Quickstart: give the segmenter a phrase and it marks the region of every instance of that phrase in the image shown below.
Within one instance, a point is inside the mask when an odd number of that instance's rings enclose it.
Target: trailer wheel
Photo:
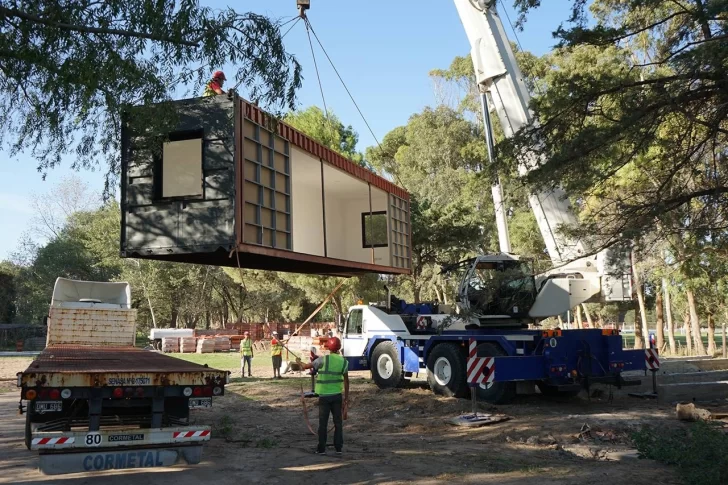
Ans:
[[[27,409],[25,414],[26,414],[24,441],[26,447],[29,451],[31,448],[32,433],[31,416],[31,408],[33,405],[33,401],[28,401]]]
[[[372,355],[371,366],[373,379],[378,387],[383,389],[401,387],[404,381],[404,370],[399,358],[398,350],[393,341],[382,341],[374,349]]]
[[[516,395],[516,382],[494,382],[487,384],[480,383],[476,388],[476,391],[478,399],[494,404],[505,404],[513,400]],[[490,357],[506,356],[507,354],[498,344],[487,342],[477,346],[477,351],[479,356]]]
[[[427,379],[430,387],[434,393],[450,397],[460,397],[465,395],[467,390],[465,371],[465,360],[462,353],[456,344],[450,343],[443,343],[436,346],[429,355],[427,362]]]

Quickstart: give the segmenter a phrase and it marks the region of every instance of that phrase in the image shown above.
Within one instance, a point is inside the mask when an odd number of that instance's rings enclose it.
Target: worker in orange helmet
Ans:
[[[327,431],[329,418],[329,414],[332,414],[335,428],[334,445],[337,455],[341,455],[343,447],[343,417],[344,411],[348,405],[349,388],[348,369],[348,361],[340,355],[341,341],[336,337],[330,337],[326,343],[326,347],[330,352],[329,354],[318,358],[311,363],[303,364],[300,359],[296,359],[303,369],[314,368],[317,372],[315,391],[319,398],[319,412],[318,445],[315,451],[316,454],[326,454]]]
[[[212,96],[225,94],[225,91],[222,90],[222,87],[226,79],[225,75],[222,71],[218,70],[213,75],[211,81],[208,82],[205,88],[203,96]]]

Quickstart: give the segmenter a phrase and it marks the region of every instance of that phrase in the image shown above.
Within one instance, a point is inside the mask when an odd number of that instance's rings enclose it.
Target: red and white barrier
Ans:
[[[495,358],[491,357],[477,357],[477,341],[474,339],[469,339],[469,356],[467,366],[467,383],[473,386],[483,383],[491,383],[494,381],[495,369]]]

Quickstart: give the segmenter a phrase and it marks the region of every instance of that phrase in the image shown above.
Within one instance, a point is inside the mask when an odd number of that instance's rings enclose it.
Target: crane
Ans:
[[[528,312],[530,317],[539,318],[560,314],[581,303],[592,301],[612,302],[630,300],[632,294],[629,259],[624,251],[608,249],[594,252],[583,241],[570,239],[561,232],[562,227],[577,225],[578,221],[562,188],[532,193],[528,199],[554,268],[535,277],[537,295]],[[536,125],[537,121],[529,107],[530,96],[498,12],[495,0],[453,0],[471,46],[471,56],[481,103],[488,153],[491,163],[495,157],[491,110],[495,112],[506,137],[511,137],[524,128]],[[496,176],[492,189],[502,263],[507,266],[511,249],[502,188]],[[473,280],[479,280],[478,269],[490,269],[499,258],[489,257],[474,258],[459,288],[461,306],[472,307]],[[545,162],[542,156],[534,149],[524,157],[526,161],[518,165],[519,174],[524,175]]]

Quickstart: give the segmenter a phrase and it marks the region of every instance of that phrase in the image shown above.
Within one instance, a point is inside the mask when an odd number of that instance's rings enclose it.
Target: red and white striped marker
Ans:
[[[660,364],[659,357],[657,349],[645,349],[645,356],[646,366],[648,370],[656,370],[660,368]]]
[[[210,435],[210,430],[204,430],[200,431],[173,432],[173,440],[193,440],[206,437]]]
[[[475,339],[469,339],[469,355],[467,369],[467,381],[469,385],[474,386],[483,383],[491,383],[494,381],[495,367],[495,359],[492,357],[477,357],[477,343]]]
[[[68,444],[72,444],[76,441],[74,437],[56,437],[54,438],[47,437],[43,438],[34,438],[32,441],[32,445],[43,446],[51,446]]]

